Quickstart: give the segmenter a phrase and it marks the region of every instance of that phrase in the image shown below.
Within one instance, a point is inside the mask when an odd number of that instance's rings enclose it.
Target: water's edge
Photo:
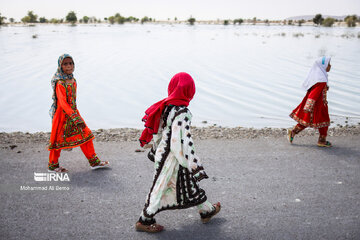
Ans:
[[[287,128],[263,128],[259,129],[239,127],[232,128],[216,126],[211,126],[209,127],[192,127],[191,132],[195,139],[251,139],[265,137],[273,137],[275,138],[287,136]],[[116,128],[112,129],[103,129],[93,130],[93,134],[95,135],[95,141],[102,142],[108,142],[137,141],[141,134],[142,129],[128,128]],[[39,132],[35,133],[21,132],[11,132],[13,133],[0,132],[0,144],[4,145],[22,143],[47,143],[50,137],[50,132]],[[329,128],[328,136],[332,137],[341,136],[349,136],[360,135],[360,125],[354,126],[335,127]],[[307,136],[317,136],[319,132],[315,129],[306,129],[296,137]]]

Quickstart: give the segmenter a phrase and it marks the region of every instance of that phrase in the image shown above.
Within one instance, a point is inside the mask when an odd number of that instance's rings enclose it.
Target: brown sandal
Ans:
[[[220,212],[221,208],[221,206],[220,202],[215,203],[217,204],[213,204],[213,205],[215,209],[213,211],[205,213],[200,213],[202,223],[208,223],[211,219],[213,217],[219,212]]]
[[[48,169],[48,172],[59,173],[66,173],[69,171],[65,168],[61,167],[58,167],[54,169]]]
[[[319,147],[332,147],[332,144],[328,141],[324,141],[326,142],[318,142],[317,145]]]
[[[93,170],[101,168],[106,168],[110,166],[108,161],[100,161],[98,165],[92,166],[89,167]]]
[[[135,226],[136,231],[146,232],[151,233],[155,233],[160,232],[164,230],[164,228],[163,226],[156,223],[154,223],[150,225],[145,225],[138,221]]]

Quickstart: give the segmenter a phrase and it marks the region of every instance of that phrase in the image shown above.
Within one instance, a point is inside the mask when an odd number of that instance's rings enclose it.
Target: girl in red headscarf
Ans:
[[[168,97],[154,104],[146,110],[146,114],[143,119],[145,123],[145,128],[139,140],[141,147],[148,145],[153,138],[152,148],[148,155],[149,159],[155,163],[155,173],[153,183],[147,198],[144,208],[138,221],[135,226],[136,230],[148,232],[159,232],[165,228],[155,222],[154,216],[160,211],[170,209],[179,209],[197,206],[203,223],[207,223],[213,216],[219,212],[221,207],[220,203],[212,204],[208,201],[204,190],[200,188],[198,182],[208,177],[206,174],[199,158],[195,153],[194,143],[190,131],[190,127],[192,115],[187,107],[195,94],[195,85],[193,79],[189,74],[183,72],[175,75],[171,80],[168,87]]]

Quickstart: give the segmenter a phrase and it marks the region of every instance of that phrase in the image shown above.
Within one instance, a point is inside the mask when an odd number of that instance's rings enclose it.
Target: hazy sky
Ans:
[[[134,16],[140,18],[144,16],[152,17],[159,20],[176,17],[181,20],[187,19],[191,15],[199,20],[214,19],[220,19],[249,18],[256,17],[262,19],[282,19],[293,16],[304,15],[310,15],[318,13],[325,15],[337,15],[360,14],[360,0],[262,0],[167,0],[68,0],[0,0],[0,13],[8,18],[12,17],[19,21],[22,17],[26,15],[28,10],[33,10],[40,17],[44,16],[47,18],[64,18],[68,12],[72,10],[76,12],[78,17],[89,16],[94,16],[98,18],[103,18],[113,15],[118,12],[124,16]]]

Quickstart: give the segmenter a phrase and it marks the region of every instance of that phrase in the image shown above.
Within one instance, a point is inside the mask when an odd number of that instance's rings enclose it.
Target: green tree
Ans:
[[[110,16],[108,19],[110,23],[110,24],[114,24],[115,22],[115,17],[114,16]]]
[[[322,24],[324,25],[322,26],[329,27],[330,27],[334,24],[335,20],[334,18],[329,17],[325,19]]]
[[[57,24],[61,21],[58,19],[52,18],[51,20],[50,18],[50,23],[55,24]]]
[[[303,23],[305,23],[305,21],[306,20],[302,19],[298,21],[298,26],[302,26]]]
[[[9,18],[9,21],[12,23],[14,23],[15,19],[13,18]]]
[[[21,21],[25,23],[36,23],[37,21],[38,15],[34,14],[33,11],[28,11],[28,15],[22,18]]]
[[[44,17],[40,17],[39,20],[40,23],[46,23],[49,21]]]
[[[3,16],[2,17],[0,12],[0,14],[0,25],[3,25],[4,23],[5,18],[6,19],[7,18]]]
[[[137,22],[140,20],[138,18],[131,16],[127,18],[126,17],[126,22]]]
[[[75,12],[74,11],[70,11],[67,15],[66,17],[66,21],[71,23],[74,24],[77,22],[77,17]]]
[[[151,20],[146,16],[141,19],[141,24],[145,24],[143,23],[147,22]]]
[[[196,21],[196,19],[192,17],[190,17],[187,21],[190,25],[194,25],[194,24]]]
[[[119,14],[121,13],[116,13],[114,17],[115,17],[115,22],[117,22],[119,24],[124,24],[126,20],[127,19]]]
[[[83,22],[87,24],[89,20],[89,17],[87,16],[85,16],[82,18]]]
[[[293,20],[288,20],[288,25],[293,25]]]
[[[321,25],[324,19],[321,14],[316,14],[314,18],[313,17],[313,22],[318,25]]]
[[[176,16],[174,19],[174,21],[177,21],[178,20]]]
[[[264,21],[265,25],[269,26],[270,24],[268,19],[267,19]]]
[[[224,24],[223,22],[224,25],[229,25],[229,20],[224,20]]]
[[[357,16],[358,15],[350,15],[348,16],[344,19],[348,27],[355,27],[356,25],[357,20],[358,22]]]
[[[244,21],[243,19],[239,18],[240,19],[235,19],[233,22],[234,25],[237,24],[241,25]]]

